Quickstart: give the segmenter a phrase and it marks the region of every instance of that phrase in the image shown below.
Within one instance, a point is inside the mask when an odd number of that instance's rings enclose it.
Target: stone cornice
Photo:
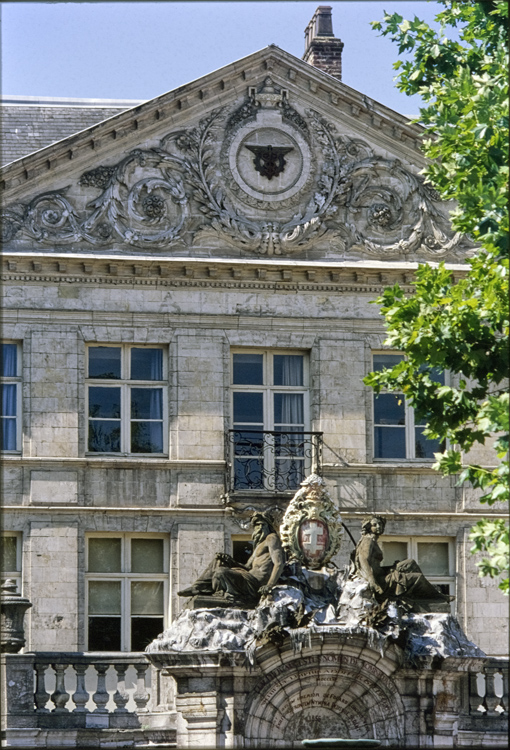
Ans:
[[[57,457],[31,456],[11,454],[3,454],[2,461],[7,465],[28,466],[32,468],[81,468],[85,467],[100,468],[144,468],[154,470],[192,468],[204,468],[224,470],[226,466],[225,460],[211,459],[173,459],[158,457],[133,458],[132,456],[123,456],[107,457],[101,456]],[[437,477],[437,471],[432,468],[432,463],[409,462],[403,462],[334,464],[326,463],[322,466],[326,474],[338,476],[372,474],[430,474]],[[266,499],[274,496],[275,493],[265,493]],[[260,497],[262,493],[257,493],[255,497]],[[244,497],[246,493],[238,493]],[[482,508],[480,512],[488,511]],[[487,465],[486,468],[495,468]]]
[[[424,162],[420,147],[423,130],[420,126],[408,123],[407,118],[372,100],[329,75],[272,45],[203,77],[128,110],[5,166],[1,172],[0,192],[4,201],[33,190],[29,184],[36,179],[61,179],[69,169],[94,159],[109,160],[117,153],[127,149],[120,141],[136,133],[140,140],[146,140],[164,129],[169,131],[215,106],[231,103],[234,97],[246,92],[250,82],[267,72],[280,84],[294,90],[307,105],[327,107],[330,112],[340,112],[352,122],[352,127],[359,132],[368,133],[394,147],[397,141],[399,149],[413,161]]]
[[[40,513],[64,513],[68,515],[79,515],[86,512],[105,513],[138,513],[158,516],[163,515],[183,515],[185,523],[187,515],[224,515],[226,520],[233,518],[230,509],[224,507],[207,505],[197,507],[179,506],[146,507],[142,506],[98,506],[68,505],[46,505],[31,504],[27,505],[4,505],[2,509],[5,514],[27,511],[33,514]],[[398,520],[428,518],[434,518],[471,521],[486,516],[493,518],[507,518],[506,514],[485,509],[478,512],[448,512],[424,510],[420,511],[390,511],[377,509],[377,514],[392,520]],[[371,512],[370,508],[357,511],[340,507],[343,518],[364,518]]]
[[[413,290],[410,284],[418,264],[413,262],[314,262],[260,260],[176,258],[159,258],[111,256],[91,256],[83,254],[44,254],[13,253],[3,256],[1,281],[15,283],[19,281],[52,284],[80,284],[104,286],[147,287],[223,288],[236,289],[267,289],[277,291],[378,293],[387,286],[399,283],[409,292]],[[461,264],[447,264],[455,279],[463,276],[468,269]]]
[[[198,468],[224,470],[227,463],[223,460],[210,459],[206,460],[200,459],[172,459],[160,457],[154,458],[150,457],[138,458],[119,456],[114,457],[94,456],[72,457],[59,457],[29,456],[9,454],[5,454],[1,457],[4,465],[26,466],[30,468],[42,469],[86,468],[138,469],[142,468],[151,470],[192,469]]]
[[[168,344],[175,330],[184,333],[190,330],[199,330],[214,332],[221,336],[226,332],[237,332],[248,327],[253,330],[296,336],[296,327],[308,343],[303,344],[303,348],[311,347],[317,336],[326,337],[333,332],[343,337],[360,334],[377,336],[378,347],[384,336],[383,320],[374,308],[374,318],[354,318],[312,317],[304,319],[301,315],[283,317],[276,313],[264,314],[255,310],[237,310],[231,314],[154,312],[148,313],[122,313],[110,311],[97,311],[89,309],[66,309],[64,305],[58,310],[42,309],[40,307],[22,308],[18,305],[15,309],[3,309],[2,316],[5,337],[6,327],[19,325],[23,327],[44,325],[50,321],[52,325],[80,329],[104,325],[125,329],[129,327],[135,332],[141,325],[156,326],[161,331],[164,343]]]

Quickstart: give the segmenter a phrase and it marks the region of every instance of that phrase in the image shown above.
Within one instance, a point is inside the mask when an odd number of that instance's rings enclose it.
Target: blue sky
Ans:
[[[184,84],[273,43],[300,58],[304,50],[304,29],[320,2],[299,1],[273,2],[190,0],[186,2],[52,2],[47,3],[13,2],[2,3],[2,95],[97,98],[149,99]],[[384,9],[411,19],[415,14],[429,22],[442,7],[439,3],[422,0],[337,0],[332,3],[334,33],[344,41],[343,64],[343,82],[403,114],[417,113],[419,97],[408,98],[394,89],[392,64],[397,58],[396,46],[371,29],[369,21],[382,19]]]

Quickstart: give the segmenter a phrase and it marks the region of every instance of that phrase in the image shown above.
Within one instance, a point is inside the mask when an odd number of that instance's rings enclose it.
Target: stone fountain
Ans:
[[[421,747],[425,741],[435,747],[450,747],[461,721],[462,675],[482,664],[485,654],[467,638],[450,610],[449,599],[428,581],[414,560],[405,560],[384,568],[378,538],[384,531],[384,520],[376,516],[366,519],[348,568],[341,571],[331,562],[342,541],[344,526],[322,478],[311,474],[293,498],[278,529],[268,514],[258,513],[252,517],[254,553],[245,566],[220,552],[196,582],[179,594],[189,599],[186,607],[168,629],[147,647],[147,655],[157,669],[160,689],[164,694],[170,680],[175,686],[175,707],[177,714],[177,745],[185,747],[320,747],[361,746]]]

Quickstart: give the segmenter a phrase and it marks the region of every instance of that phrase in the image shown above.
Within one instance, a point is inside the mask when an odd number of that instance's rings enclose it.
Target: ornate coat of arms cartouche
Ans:
[[[296,494],[290,503],[284,516],[280,528],[280,537],[289,562],[297,561],[309,569],[316,570],[325,566],[338,551],[341,544],[343,530],[341,517],[327,490],[324,480],[317,475],[311,474],[301,484],[301,488]]]

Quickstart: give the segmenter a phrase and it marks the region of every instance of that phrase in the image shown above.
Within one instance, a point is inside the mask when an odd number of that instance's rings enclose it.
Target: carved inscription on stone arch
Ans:
[[[301,747],[302,739],[317,739],[321,737],[332,737],[354,739],[376,739],[390,741],[392,746],[400,746],[403,737],[404,713],[402,701],[394,683],[380,668],[360,657],[338,653],[295,656],[295,660],[281,664],[263,676],[254,687],[246,705],[246,739],[248,747],[271,747],[283,739],[290,746]]]

